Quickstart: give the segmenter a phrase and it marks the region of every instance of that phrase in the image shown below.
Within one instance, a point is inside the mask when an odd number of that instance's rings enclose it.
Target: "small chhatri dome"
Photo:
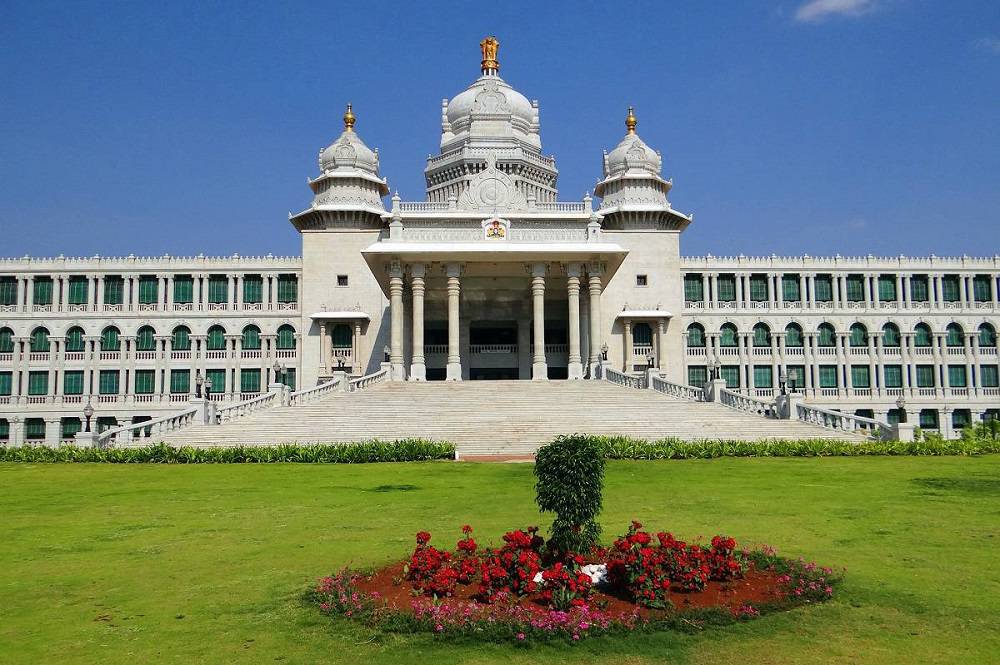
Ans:
[[[378,176],[379,162],[377,152],[371,151],[354,130],[356,119],[351,104],[347,104],[343,119],[345,128],[342,134],[329,146],[320,153],[319,164],[321,171],[325,173],[331,171],[347,169],[359,169]]]
[[[625,123],[628,133],[610,153],[606,153],[604,159],[604,177],[617,174],[645,172],[659,176],[662,168],[662,159],[659,153],[648,146],[639,136],[636,132],[637,119],[634,113],[633,107],[629,106]]]

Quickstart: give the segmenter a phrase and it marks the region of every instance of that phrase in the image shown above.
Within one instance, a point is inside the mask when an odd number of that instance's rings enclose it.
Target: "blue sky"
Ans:
[[[405,200],[422,200],[424,159],[438,148],[441,99],[461,92],[479,73],[478,41],[488,32],[498,35],[503,78],[530,98],[540,100],[543,150],[557,158],[561,199],[578,200],[599,178],[601,148],[612,148],[622,137],[625,106],[635,104],[642,139],[662,152],[674,207],[697,215],[682,239],[683,254],[994,255],[1000,250],[1000,3],[995,0],[786,0],[743,2],[351,2],[285,2],[256,7],[234,3],[53,3],[4,0],[0,10],[0,255],[299,254],[301,242],[286,216],[309,205],[306,178],[317,175],[316,153],[339,134],[344,103],[353,102],[362,138],[382,153],[382,173]]]

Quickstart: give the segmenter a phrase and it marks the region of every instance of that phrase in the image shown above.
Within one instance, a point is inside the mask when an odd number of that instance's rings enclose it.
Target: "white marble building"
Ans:
[[[912,422],[947,433],[1000,408],[996,331],[1000,323],[1000,258],[681,257],[680,235],[694,218],[671,207],[662,156],[641,140],[630,108],[624,138],[605,157],[593,193],[576,202],[558,201],[556,160],[541,151],[539,107],[499,78],[495,39],[485,39],[480,78],[441,107],[440,153],[427,159],[425,201],[406,202],[391,196],[377,157],[355,130],[356,118],[348,105],[343,133],[320,153],[312,204],[289,219],[302,236],[302,257],[25,258],[0,260],[0,444],[67,441],[81,425],[82,407],[90,401],[102,427],[140,421],[177,410],[209,379],[215,399],[233,402],[255,396],[276,380],[297,387],[312,385],[339,370],[362,376],[389,362],[393,380],[586,379],[602,356],[626,372],[643,372],[651,362],[669,380],[701,385],[714,368],[731,386],[754,396],[772,396],[786,375],[810,403],[893,421],[900,397]]]

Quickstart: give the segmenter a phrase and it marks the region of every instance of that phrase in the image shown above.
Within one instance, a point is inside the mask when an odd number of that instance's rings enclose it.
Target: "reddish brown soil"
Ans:
[[[749,569],[742,578],[729,582],[709,582],[704,590],[697,592],[688,592],[678,589],[672,589],[670,599],[677,611],[721,607],[733,609],[745,604],[756,605],[777,600],[781,597],[776,573]],[[416,598],[410,582],[403,579],[403,563],[401,562],[375,572],[372,576],[361,579],[358,584],[359,590],[366,593],[378,592],[388,604],[404,611],[412,611],[412,601]],[[633,614],[636,606],[630,599],[608,594],[594,587],[591,593],[589,606],[599,609],[613,619]],[[458,584],[453,601],[462,604],[478,604],[475,598],[479,586],[474,583],[469,585]],[[520,598],[518,604],[526,608],[543,612],[548,611],[545,605],[536,595]],[[655,612],[641,607],[638,614],[644,617]]]

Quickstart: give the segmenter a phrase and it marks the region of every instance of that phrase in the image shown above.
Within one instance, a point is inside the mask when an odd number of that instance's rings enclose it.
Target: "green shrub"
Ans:
[[[537,451],[535,464],[536,486],[536,501],[542,512],[552,512],[556,515],[550,532],[549,545],[556,552],[587,552],[599,543],[600,528],[595,519],[602,509],[602,491],[605,463],[605,456],[595,436],[578,435],[560,436]]]
[[[206,463],[362,463],[420,461],[454,458],[455,448],[452,443],[413,439],[389,441],[370,441],[353,443],[335,444],[220,447],[212,448],[172,447],[162,443],[149,446],[130,448],[83,448],[72,446],[53,448],[42,446],[0,447],[0,462],[57,463],[81,462],[126,464],[133,463],[189,464]]]

